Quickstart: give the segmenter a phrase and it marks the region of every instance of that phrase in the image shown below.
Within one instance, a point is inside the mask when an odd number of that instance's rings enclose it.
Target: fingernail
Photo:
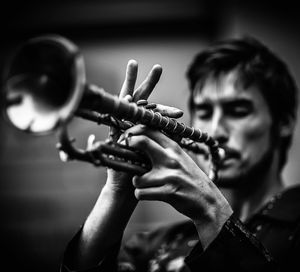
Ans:
[[[156,64],[152,66],[154,67],[152,68],[158,69],[162,69],[162,66],[160,64]]]
[[[117,142],[117,143],[121,143],[125,138],[125,135],[123,134],[121,134]]]
[[[155,109],[157,106],[158,105],[154,103],[150,103],[146,105],[145,108],[148,109]]]
[[[139,106],[146,106],[148,103],[148,101],[144,99],[141,99],[139,100],[135,103]]]
[[[128,65],[137,65],[137,61],[133,59],[131,59],[128,61]]]
[[[184,113],[183,111],[179,109],[174,107],[170,107],[171,109],[171,114],[169,114],[177,118],[182,117]]]
[[[122,99],[124,99],[129,102],[133,101],[132,100],[132,96],[128,94]]]

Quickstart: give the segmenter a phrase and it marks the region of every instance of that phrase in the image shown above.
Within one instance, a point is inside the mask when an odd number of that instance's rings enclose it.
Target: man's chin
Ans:
[[[253,187],[259,186],[261,179],[270,168],[274,157],[273,149],[269,149],[255,164],[247,167],[245,165],[231,165],[231,167],[221,167],[218,172],[218,179],[216,185],[221,188],[235,189],[245,185],[247,189],[249,184]]]
[[[218,181],[217,179],[216,184],[218,187],[225,188],[234,188],[238,186],[241,181],[242,177],[243,176],[239,173],[238,173],[231,171],[219,171],[218,174]]]

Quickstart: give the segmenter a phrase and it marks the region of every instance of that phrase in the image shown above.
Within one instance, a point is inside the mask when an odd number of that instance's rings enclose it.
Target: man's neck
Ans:
[[[241,186],[240,188],[228,189],[222,189],[222,191],[229,202],[236,215],[240,220],[244,222],[257,212],[275,195],[279,193],[284,189],[284,185],[281,178],[280,173],[278,173],[278,162],[276,158],[272,163],[269,169],[264,173],[258,173],[255,177],[251,177],[252,180],[248,180],[242,183],[246,184],[250,184],[248,188]],[[254,186],[251,189],[251,182]],[[256,182],[253,181],[256,180]]]

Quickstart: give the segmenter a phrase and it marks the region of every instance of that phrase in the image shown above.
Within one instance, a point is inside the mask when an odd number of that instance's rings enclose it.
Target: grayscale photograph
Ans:
[[[1,48],[0,53],[0,217],[0,255],[1,271],[18,272],[215,272],[223,271],[244,272],[282,272],[299,270],[300,249],[300,115],[298,107],[300,68],[300,24],[299,9],[295,1],[179,0],[3,0],[0,9]]]

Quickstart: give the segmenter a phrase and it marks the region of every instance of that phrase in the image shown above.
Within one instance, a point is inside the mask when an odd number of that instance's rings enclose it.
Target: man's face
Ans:
[[[219,168],[219,185],[226,187],[236,186],[239,180],[248,176],[256,171],[261,171],[261,166],[266,167],[266,161],[270,162],[271,146],[271,136],[272,118],[267,104],[259,90],[254,86],[250,86],[246,89],[236,79],[236,73],[232,72],[220,76],[216,79],[212,78],[207,80],[200,90],[194,92],[193,100],[195,106],[192,115],[192,125],[207,133],[219,142],[220,146],[225,149],[226,155]]]

